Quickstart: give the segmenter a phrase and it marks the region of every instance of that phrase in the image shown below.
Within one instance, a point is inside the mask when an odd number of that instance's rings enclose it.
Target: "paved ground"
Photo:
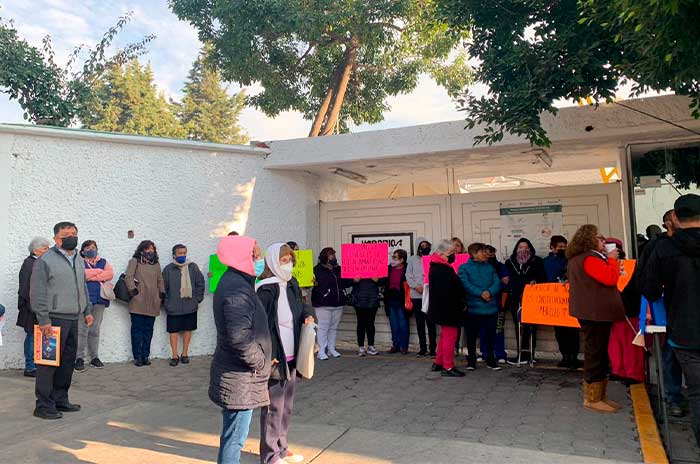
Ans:
[[[580,374],[543,369],[509,368],[494,373],[483,367],[461,379],[446,379],[429,372],[430,361],[397,355],[363,359],[350,355],[318,364],[316,378],[299,386],[291,437],[294,449],[315,463],[428,463],[483,462],[540,463],[641,462],[641,457],[630,403],[625,388],[612,384],[610,397],[626,405],[623,411],[614,415],[599,415],[581,409]],[[73,401],[83,403],[83,411],[56,422],[41,421],[30,416],[33,403],[33,384],[13,370],[0,373],[0,410],[4,416],[0,424],[0,462],[101,463],[195,463],[214,462],[217,450],[220,416],[206,396],[210,358],[193,358],[191,365],[171,368],[161,359],[151,367],[138,369],[128,364],[109,365],[103,371],[91,369],[74,377]],[[246,462],[256,462],[257,416],[247,448]]]

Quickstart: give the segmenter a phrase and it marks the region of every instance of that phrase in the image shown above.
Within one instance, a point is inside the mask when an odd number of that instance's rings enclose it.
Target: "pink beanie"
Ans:
[[[253,259],[253,250],[256,244],[255,240],[249,237],[241,236],[226,236],[221,239],[217,246],[217,255],[221,263],[225,265],[252,276],[255,276],[255,267]]]

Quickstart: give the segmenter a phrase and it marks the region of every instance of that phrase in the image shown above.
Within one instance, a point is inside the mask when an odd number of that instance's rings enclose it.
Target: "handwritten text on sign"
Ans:
[[[545,284],[527,285],[525,288],[522,301],[522,323],[571,327],[581,328],[577,319],[569,315],[569,284],[549,283]]]
[[[293,270],[293,274],[301,287],[313,287],[314,274],[313,269],[313,250],[300,250],[295,252],[296,259],[296,263]]]
[[[388,243],[366,243],[364,244],[341,244],[341,251],[342,262],[341,273],[342,278],[375,278],[386,277],[388,274]]]
[[[617,287],[620,292],[624,291],[627,286],[631,280],[636,267],[636,260],[628,259],[626,260],[621,260],[622,272],[619,278]]]

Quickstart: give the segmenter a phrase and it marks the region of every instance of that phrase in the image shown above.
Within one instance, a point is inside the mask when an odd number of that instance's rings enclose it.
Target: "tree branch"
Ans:
[[[368,25],[373,26],[379,26],[383,28],[388,28],[393,29],[399,32],[403,32],[405,28],[402,28],[392,23],[382,22],[378,22],[374,23],[371,23]]]

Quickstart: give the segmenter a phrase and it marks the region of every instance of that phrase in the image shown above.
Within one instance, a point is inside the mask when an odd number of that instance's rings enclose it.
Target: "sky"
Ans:
[[[75,46],[82,44],[94,45],[99,41],[103,33],[117,21],[118,17],[129,11],[134,12],[131,21],[118,36],[115,45],[120,46],[139,40],[149,34],[155,34],[157,38],[148,45],[148,53],[140,60],[152,64],[156,85],[169,97],[179,99],[188,72],[202,45],[194,28],[178,19],[167,6],[167,0],[0,0],[0,18],[13,20],[20,36],[35,46],[40,46],[44,36],[51,35],[59,64],[64,63]],[[445,91],[429,78],[423,77],[412,93],[389,98],[390,111],[385,114],[385,122],[371,126],[367,125],[352,128],[354,132],[462,119],[463,117]],[[263,141],[307,137],[311,123],[294,112],[283,113],[272,120],[254,108],[246,108],[241,117],[241,124],[253,140]],[[0,94],[0,123],[24,123],[19,103],[9,100],[5,94]],[[232,85],[231,90],[235,92],[239,88]]]

